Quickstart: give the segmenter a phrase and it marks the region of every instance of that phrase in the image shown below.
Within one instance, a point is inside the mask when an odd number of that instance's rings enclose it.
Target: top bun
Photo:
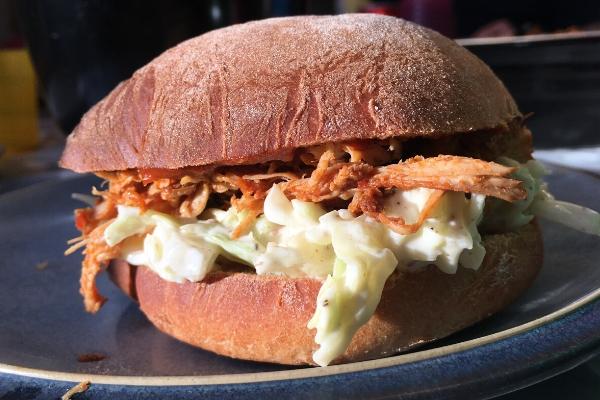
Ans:
[[[84,115],[80,123],[69,137],[60,165],[79,172],[122,170],[132,168],[162,168],[173,169],[190,166],[256,163],[274,159],[285,159],[294,148],[353,139],[380,139],[391,137],[435,136],[505,127],[520,114],[513,99],[501,82],[481,60],[451,40],[431,30],[397,18],[370,14],[350,14],[337,16],[308,16],[268,19],[219,29],[184,42],[170,49],[136,72]]]

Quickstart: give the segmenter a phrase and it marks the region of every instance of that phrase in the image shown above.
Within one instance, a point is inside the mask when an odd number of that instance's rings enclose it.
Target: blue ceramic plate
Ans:
[[[401,395],[407,398],[488,398],[534,383],[570,368],[591,357],[600,344],[600,240],[551,224],[543,224],[545,240],[545,265],[534,286],[513,305],[499,314],[467,330],[418,351],[378,360],[321,368],[296,368],[228,359],[187,346],[156,331],[133,304],[103,277],[99,285],[110,300],[96,316],[84,313],[78,290],[80,256],[62,257],[66,240],[77,235],[72,225],[72,209],[79,205],[69,197],[72,192],[88,193],[96,179],[86,176],[44,183],[0,196],[0,398],[56,398],[76,381],[92,380],[92,388],[80,398],[150,397],[177,398],[198,394],[205,398],[279,398],[283,396],[298,398],[382,398]],[[559,169],[549,180],[552,191],[561,198],[600,210],[600,180],[594,176]],[[101,352],[107,358],[96,362],[77,362],[78,355]]]

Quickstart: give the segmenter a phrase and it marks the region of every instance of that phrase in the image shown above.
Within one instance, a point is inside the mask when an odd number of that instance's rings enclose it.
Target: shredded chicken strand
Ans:
[[[419,156],[413,157],[403,162],[383,167],[380,169],[395,170],[405,175],[411,175],[417,177],[429,176],[431,177],[453,175],[477,175],[506,176],[513,172],[515,168],[509,167],[496,163],[467,157],[447,155],[438,155],[440,156],[426,158]]]
[[[356,190],[352,201],[349,205],[348,209],[352,214],[357,215],[364,214],[382,223],[399,234],[406,235],[417,232],[435,207],[439,202],[445,192],[444,190],[433,190],[418,217],[416,222],[409,224],[401,217],[394,217],[386,215],[383,211],[383,206],[382,201],[384,198],[382,191],[374,187],[363,185]]]
[[[87,245],[87,240],[83,239],[82,239],[78,242],[74,243],[70,241],[74,239],[72,239],[66,242],[71,245],[66,251],[65,249],[64,255],[67,256],[74,253],[81,248]]]
[[[84,251],[84,259],[82,264],[82,268],[80,282],[80,292],[84,299],[85,310],[91,313],[95,313],[99,310],[106,300],[104,296],[100,295],[96,285],[96,277],[108,264],[111,260],[117,258],[120,252],[120,245],[110,247],[104,240],[103,235],[105,228],[112,222],[109,220],[96,227],[86,239],[86,247]]]
[[[499,176],[473,175],[440,176],[432,177],[416,177],[400,174],[393,170],[387,170],[382,173],[375,176],[369,183],[376,187],[389,188],[394,188],[402,190],[410,190],[423,187],[433,189],[447,190],[461,192],[482,194],[489,196],[496,197],[507,201],[512,202],[526,198],[527,194],[520,181]]]
[[[230,203],[238,210],[245,214],[242,220],[231,233],[231,238],[236,239],[248,232],[256,219],[263,211],[263,204],[268,191],[273,183],[272,179],[268,180],[249,180],[237,175],[231,174],[227,175],[228,180],[238,187],[242,194],[240,198],[233,196]]]
[[[362,185],[371,188],[409,190],[421,187],[433,189],[477,193],[495,197],[508,201],[523,200],[527,194],[521,182],[507,177],[515,169],[491,162],[456,156],[441,156],[425,159],[417,157],[392,165],[376,168],[364,163],[349,163],[339,162],[332,164],[332,153],[324,152],[311,177],[283,183],[284,192],[288,195],[301,200],[317,202],[341,196]]]
[[[526,198],[527,194],[520,181],[505,177],[515,170],[496,163],[456,156],[441,156],[429,158],[415,157],[397,164],[376,168],[362,162],[336,163],[332,151],[326,151],[322,155],[316,168],[309,178],[286,182],[282,186],[286,195],[306,201],[318,202],[337,197],[353,197],[348,210],[355,215],[366,214],[381,222],[400,234],[409,234],[418,231],[430,212],[439,201],[446,190],[482,194],[499,198],[510,202]],[[382,211],[381,201],[384,189],[409,190],[423,187],[434,190],[415,224],[408,224],[401,218],[387,216]]]
[[[499,198],[511,202],[526,198],[527,194],[520,181],[507,178],[516,169],[491,162],[464,157],[452,156],[439,156],[430,158],[415,157],[402,163],[379,168],[379,173],[373,176],[369,184],[376,187],[393,188],[408,190],[420,187],[435,189],[457,191],[469,193],[476,193]]]
[[[80,242],[84,240],[85,239],[83,235],[79,235],[81,236],[78,236],[68,240],[67,243],[68,244],[72,244]]]
[[[251,229],[254,222],[259,215],[263,213],[264,198],[255,198],[251,196],[243,196],[239,199],[232,199],[232,204],[237,208],[235,209],[244,210],[245,215],[242,220],[234,229],[230,235],[232,239],[236,239],[248,232]]]
[[[259,174],[247,175],[243,175],[242,178],[246,180],[261,180],[278,179],[280,178],[289,181],[298,179],[297,175],[291,172],[274,172],[272,173]]]
[[[179,207],[179,214],[183,217],[190,218],[194,218],[200,215],[205,209],[209,199],[210,193],[210,188],[207,182],[201,182],[195,192],[184,200]]]
[[[316,168],[313,172],[310,177],[294,180],[282,184],[283,191],[290,196],[304,201],[319,202],[339,197],[347,199],[351,197],[350,190],[356,188],[361,180],[371,176],[375,170],[372,166],[362,163],[348,163],[338,162],[333,164],[334,160],[333,152],[327,151],[322,155]]]
[[[382,223],[398,233],[404,235],[412,234],[418,231],[429,216],[431,212],[440,201],[445,191],[441,190],[436,190],[431,193],[420,214],[416,222],[408,225],[402,217],[391,217],[382,212],[368,213],[368,215]]]
[[[64,394],[62,395],[60,400],[72,400],[77,394],[86,392],[90,387],[92,383],[88,380],[89,381],[84,381],[77,384],[71,388]]]
[[[400,159],[401,146],[398,140],[391,139],[386,143],[378,143],[359,141],[350,142],[342,145],[342,148],[344,152],[350,155],[350,162],[364,162],[371,165],[381,165],[388,164],[395,159]]]

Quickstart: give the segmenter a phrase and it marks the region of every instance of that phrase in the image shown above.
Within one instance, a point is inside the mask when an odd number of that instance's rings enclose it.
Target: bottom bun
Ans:
[[[137,268],[119,260],[112,263],[109,270],[112,280],[129,295],[138,300],[142,311],[157,328],[169,335],[189,344],[223,355],[236,358],[285,364],[313,364],[312,355],[318,346],[314,342],[315,331],[305,328],[314,311],[317,294],[321,285],[321,280],[306,278],[287,278],[281,276],[218,272],[211,273],[203,282],[178,284],[163,280],[148,268]],[[542,241],[538,225],[534,222],[515,232],[484,236],[484,243],[487,253],[482,265],[478,271],[461,268],[453,275],[444,273],[432,265],[418,272],[395,272],[386,283],[381,301],[374,315],[357,333],[345,353],[333,362],[338,363],[366,360],[394,354],[420,344],[447,336],[489,316],[508,305],[532,283],[542,264]]]

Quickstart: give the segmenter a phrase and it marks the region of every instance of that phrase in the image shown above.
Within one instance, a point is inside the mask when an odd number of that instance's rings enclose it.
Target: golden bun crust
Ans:
[[[314,311],[316,298],[322,281],[308,278],[292,278],[244,273],[215,272],[202,282],[177,284],[165,281],[146,267],[135,268],[123,261],[114,261],[109,270],[112,280],[127,293],[137,298],[141,309],[152,323],[163,332],[184,342],[223,355],[236,358],[285,364],[313,364],[312,354],[318,346],[314,343],[314,331],[305,328]],[[513,233],[490,235],[483,237],[487,253],[481,268],[477,271],[460,268],[455,275],[445,274],[432,265],[420,272],[408,273],[397,272],[387,282],[379,305],[373,317],[356,334],[346,352],[335,363],[353,362],[391,355],[423,343],[442,338],[483,319],[505,307],[530,286],[542,265],[542,240],[538,225],[534,222]]]
[[[187,166],[249,164],[275,159],[286,159],[295,148],[342,140],[427,137],[490,129],[503,129],[520,114],[513,99],[501,82],[481,60],[451,40],[431,30],[397,18],[370,14],[349,14],[338,16],[307,16],[269,19],[219,29],[189,40],[167,51],[135,73],[86,113],[69,138],[59,165],[79,172],[124,170],[130,168],[178,168]]]

